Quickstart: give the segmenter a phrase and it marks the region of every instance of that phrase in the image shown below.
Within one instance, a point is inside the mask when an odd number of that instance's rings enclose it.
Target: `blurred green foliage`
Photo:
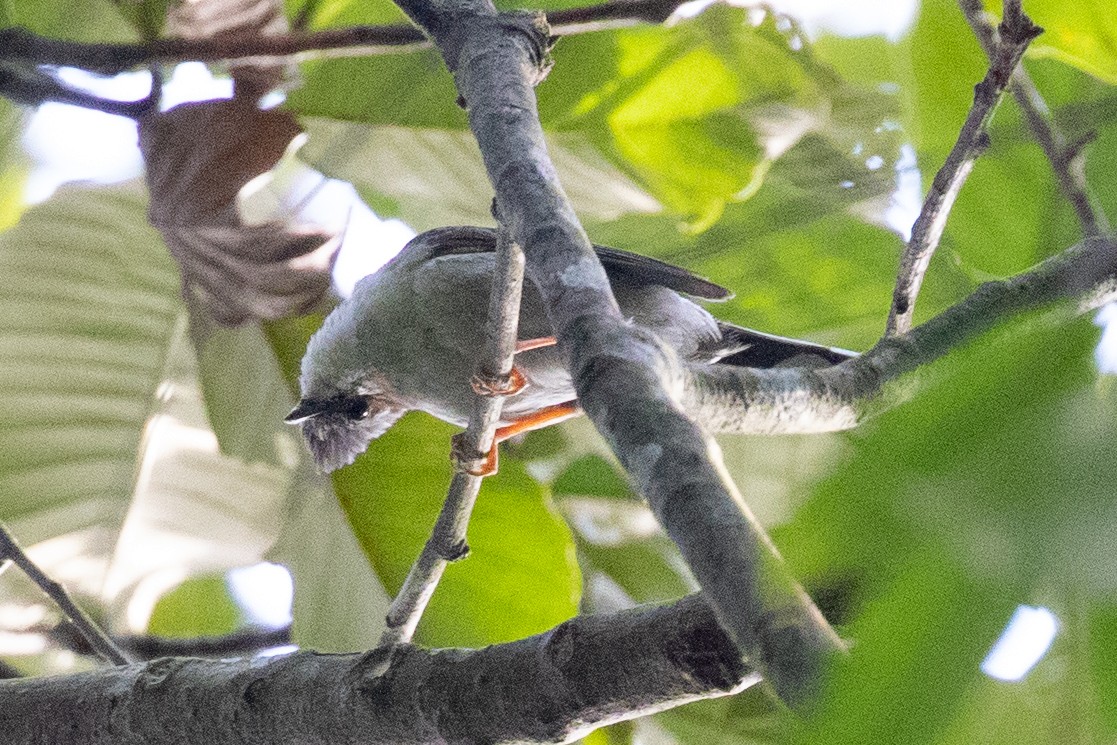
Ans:
[[[757,691],[695,704],[592,734],[587,743],[665,742],[728,745],[789,741],[829,743],[1111,742],[1117,735],[1117,583],[1113,383],[1092,362],[1097,330],[1060,309],[1018,320],[921,371],[908,400],[845,438],[844,447],[795,450],[782,466],[769,439],[738,438],[726,450],[739,463],[769,463],[756,472],[786,504],[764,505],[785,558],[855,642],[814,719],[792,722]],[[737,293],[713,312],[737,323],[857,349],[869,348],[883,329],[903,233],[915,215],[896,201],[899,186],[915,201],[951,148],[986,61],[954,1],[924,0],[912,29],[901,39],[808,37],[789,18],[720,6],[669,27],[637,27],[559,39],[554,68],[538,91],[540,112],[568,189],[594,240],[681,263]],[[129,191],[66,190],[26,211],[15,195],[26,168],[14,146],[24,121],[0,100],[0,225],[24,217],[0,236],[0,390],[0,515],[35,543],[65,536],[105,568],[121,559],[127,520],[137,518],[140,442],[173,375],[180,306],[173,266],[144,220],[144,200]],[[351,596],[397,590],[433,523],[449,480],[448,427],[419,415],[408,417],[332,481],[311,474],[277,420],[292,394],[302,349],[321,316],[194,336],[195,378],[213,434],[230,462],[195,466],[177,509],[153,522],[178,529],[205,514],[199,533],[236,523],[217,565],[235,565],[244,543],[272,544],[259,515],[283,530],[288,563],[322,562],[322,545],[291,553],[308,530],[300,494],[337,497],[371,570],[296,581],[296,593],[360,630],[347,637],[295,603],[300,642],[334,649],[338,639],[374,638],[379,618],[339,609]],[[426,645],[479,646],[538,633],[575,614],[676,597],[695,587],[678,554],[601,447],[577,428],[537,433],[503,448],[500,475],[485,482],[470,531],[471,556],[449,568],[418,633]],[[449,76],[435,51],[306,62],[287,103],[312,133],[307,156],[325,171],[349,178],[384,217],[400,216],[423,228],[449,221],[486,221],[491,194]],[[1020,271],[1078,241],[1079,225],[1010,98],[997,111],[987,149],[959,197],[918,307],[922,319],[963,298],[981,281]],[[1069,140],[1087,140],[1085,171],[1100,206],[1117,215],[1117,5],[1086,1],[1027,0],[1024,8],[1049,31],[1033,45],[1026,64]],[[62,38],[105,41],[150,38],[160,27],[165,2],[0,2],[0,23]],[[978,666],[1018,603],[1048,605],[1060,618],[1060,635],[1043,661],[1020,683],[999,683],[980,674]],[[243,620],[213,576],[185,584],[156,604],[149,630],[174,635],[219,633]],[[311,29],[404,20],[388,0],[320,0],[309,7]],[[108,614],[122,606],[94,587]]]

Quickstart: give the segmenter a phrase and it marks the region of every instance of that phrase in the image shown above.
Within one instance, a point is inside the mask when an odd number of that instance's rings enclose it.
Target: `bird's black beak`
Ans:
[[[298,424],[325,413],[328,409],[328,405],[326,401],[311,399],[302,399],[299,403],[283,420],[289,424]]]

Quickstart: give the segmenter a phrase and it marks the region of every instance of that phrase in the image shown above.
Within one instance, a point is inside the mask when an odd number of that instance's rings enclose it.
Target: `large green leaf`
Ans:
[[[555,49],[556,64],[550,78],[538,88],[540,116],[548,130],[577,132],[581,159],[589,157],[588,142],[603,157],[670,209],[700,227],[718,218],[725,204],[753,194],[773,162],[810,133],[825,147],[815,147],[815,160],[824,157],[827,171],[815,180],[827,188],[865,187],[867,169],[890,175],[899,147],[894,131],[883,124],[894,115],[895,97],[843,84],[827,66],[816,60],[800,36],[781,30],[770,13],[758,28],[748,23],[743,11],[716,7],[696,19],[669,27],[645,26],[564,39]],[[462,179],[457,158],[474,147],[432,130],[463,130],[465,115],[452,105],[457,94],[434,51],[401,56],[315,63],[306,69],[307,84],[290,98],[290,105],[301,114],[374,124],[425,128],[402,142],[388,145],[398,152],[403,143],[410,162],[422,161],[424,175],[438,168],[450,183]],[[365,175],[374,193],[399,201],[389,179]],[[340,6],[327,20],[331,25],[353,14],[351,6]],[[430,212],[425,206],[399,203],[398,212]],[[481,213],[489,202],[471,198],[471,213]],[[346,168],[334,156],[332,171],[357,170],[357,162]],[[871,170],[863,163],[874,154],[882,159]],[[564,182],[588,191],[577,175]],[[357,153],[338,147],[340,159]],[[590,219],[604,219],[594,210],[584,210]],[[417,201],[434,201],[430,193]]]
[[[938,168],[953,145],[973,99],[973,88],[984,76],[988,62],[955,0],[923,0],[918,19],[912,31],[896,48],[897,60],[895,68],[907,114],[905,123],[922,161],[926,158],[930,161],[924,168]]]
[[[286,446],[276,446],[273,429],[260,435],[286,456],[252,462],[221,455],[203,409],[194,352],[188,337],[177,272],[159,238],[146,222],[146,199],[135,185],[100,189],[65,187],[50,201],[27,211],[17,226],[0,235],[0,271],[6,279],[0,294],[0,385],[5,405],[0,421],[0,515],[54,577],[102,605],[90,605],[99,616],[107,611],[111,624],[138,632],[159,595],[198,570],[218,571],[259,561],[283,526],[298,454],[291,432]],[[29,603],[42,603],[41,595],[20,590],[17,596]],[[5,591],[22,585],[11,571],[4,576]],[[239,379],[250,391],[255,381]]]
[[[0,417],[0,477],[3,481],[2,517],[10,520],[50,511],[50,524],[41,528],[59,533],[120,521],[130,498],[141,433],[165,369],[179,311],[177,274],[155,231],[143,220],[144,201],[138,191],[66,188],[52,200],[27,212],[16,227],[0,235],[0,271],[6,279],[0,291],[0,344],[4,347],[1,387],[6,405]]]
[[[312,118],[303,120],[311,141],[299,154],[320,170],[331,176],[351,181],[382,217],[399,216],[418,231],[450,224],[491,224],[492,188],[473,137],[466,131],[393,127],[377,127]],[[574,207],[585,219],[610,220],[624,214],[658,212],[659,204],[602,157],[578,133],[558,133],[548,137],[549,151]]]
[[[574,557],[574,544],[568,529],[550,505],[546,490],[526,473],[523,465],[505,454],[498,475],[485,480],[469,529],[470,556],[447,570],[419,628],[418,640],[433,646],[477,646],[516,639],[548,629],[577,613],[581,579]],[[352,465],[334,474],[335,489],[360,542],[387,590],[397,592],[431,530],[450,481],[449,439],[454,429],[425,415],[415,414],[404,418]]]
[[[1104,624],[1112,609],[1083,603],[1056,587],[1042,594],[1058,616],[1058,634],[1047,655],[1020,681],[1004,681],[986,678],[974,684],[957,718],[936,741],[942,745],[965,745],[976,742],[991,745],[1007,745],[1024,742],[1040,745],[1107,742],[1113,738],[1112,728],[1105,736],[1099,709],[1112,707],[1112,679],[1106,674],[1098,676],[1091,673],[1112,670],[1114,638],[1099,638],[1095,613]]]
[[[811,193],[787,185],[781,180],[769,179],[756,197],[744,203],[731,205],[717,224],[699,236],[685,235],[668,218],[632,217],[588,228],[594,240],[676,262],[731,289],[737,296],[725,303],[708,306],[718,318],[772,333],[812,338],[856,350],[868,348],[879,336],[888,310],[902,240],[893,232],[867,223],[840,209],[840,204],[828,206]],[[924,292],[922,310],[936,310],[959,298],[973,283],[949,264],[939,263]]]
[[[1107,538],[1117,526],[1111,495],[1117,451],[1112,428],[1114,402],[1098,385],[1092,353],[1098,334],[1087,320],[1065,322],[1063,313],[1052,313],[1012,327],[974,344],[922,372],[925,383],[913,400],[880,417],[852,440],[854,456],[836,476],[823,483],[779,540],[786,556],[802,576],[851,581],[861,613],[845,633],[856,641],[848,664],[841,665],[821,716],[812,725],[810,742],[873,741],[929,742],[960,713],[978,677],[978,664],[1017,603],[1027,600],[1031,589],[1051,576],[1080,592],[1112,593],[1116,587]]]

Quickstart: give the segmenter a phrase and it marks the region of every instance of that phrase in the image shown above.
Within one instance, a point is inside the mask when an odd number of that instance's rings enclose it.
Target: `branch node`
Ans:
[[[443,558],[449,562],[455,562],[465,559],[470,553],[470,548],[468,544],[465,540],[460,540],[448,547],[443,553]]]

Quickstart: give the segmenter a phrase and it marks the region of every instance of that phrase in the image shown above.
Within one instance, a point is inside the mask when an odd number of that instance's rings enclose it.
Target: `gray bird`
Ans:
[[[472,226],[435,229],[414,237],[390,263],[358,283],[351,297],[336,307],[310,341],[301,365],[301,400],[285,421],[299,425],[318,467],[328,472],[349,464],[408,410],[421,410],[450,423],[465,427],[476,393],[471,381],[484,340],[496,245],[496,231]],[[856,355],[851,352],[775,336],[721,322],[680,293],[704,300],[722,300],[731,296],[727,290],[678,267],[657,260],[602,246],[595,246],[623,315],[656,334],[686,360],[754,367],[771,367],[806,354],[832,365]],[[575,390],[554,341],[540,295],[531,281],[524,285],[519,325],[520,350],[514,363],[524,389],[504,402],[498,440],[578,413]]]

